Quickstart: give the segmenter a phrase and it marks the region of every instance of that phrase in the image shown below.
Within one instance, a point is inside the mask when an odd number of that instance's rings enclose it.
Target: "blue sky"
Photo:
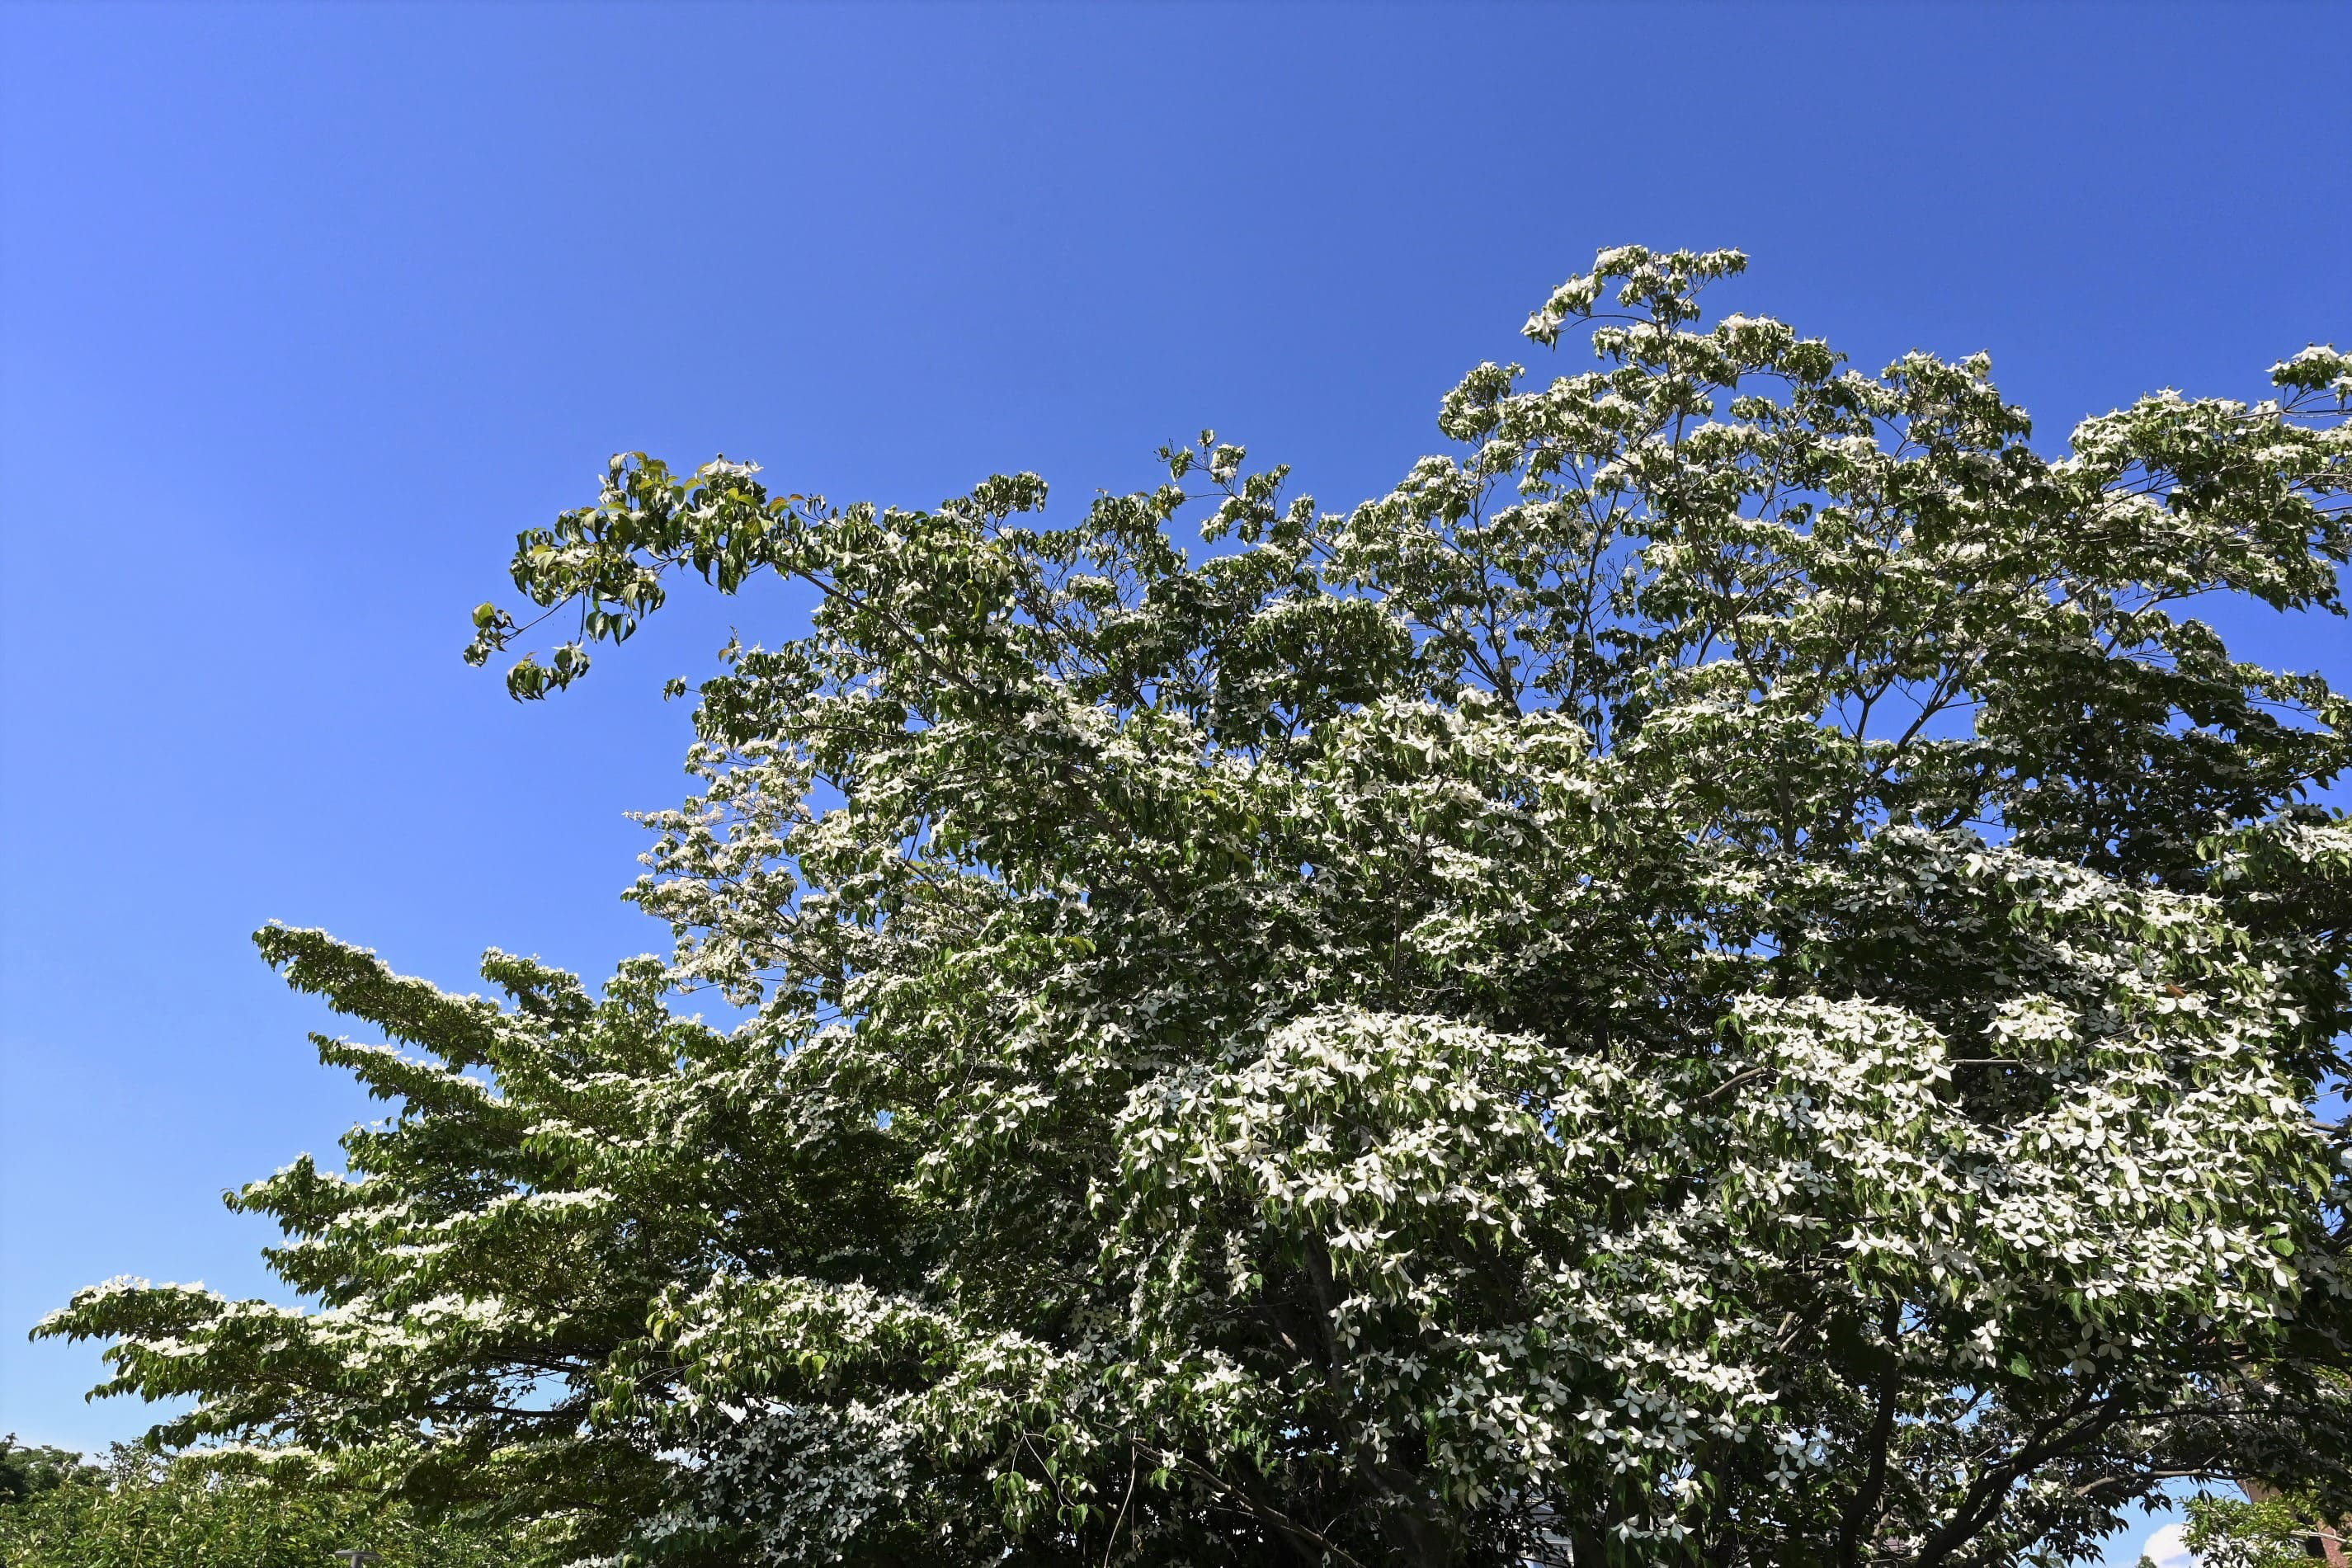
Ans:
[[[620,903],[640,833],[621,816],[679,796],[686,715],[656,695],[726,638],[789,632],[789,597],[682,602],[562,701],[520,708],[457,659],[470,605],[499,591],[512,534],[585,498],[612,451],[757,458],[788,488],[926,505],[995,470],[1038,469],[1071,497],[1149,482],[1154,446],[1212,423],[1335,504],[1380,491],[1433,444],[1436,398],[1478,359],[1538,357],[1517,323],[1603,244],[1740,246],[1756,259],[1725,302],[1791,320],[1874,366],[1906,350],[1986,350],[2045,439],[2149,389],[2258,396],[2264,366],[2315,339],[2352,339],[2352,104],[2339,89],[2352,7],[2231,5],[1055,6],[0,6],[0,443],[5,615],[0,621],[0,1429],[87,1447],[143,1427],[139,1406],[82,1404],[91,1350],[24,1343],[23,1328],[79,1284],[126,1271],[265,1293],[261,1226],[224,1212],[218,1191],[332,1142],[367,1103],[316,1066],[304,1030],[330,1026],[253,957],[247,934],[268,918],[326,926],[461,989],[492,943],[596,973],[667,937]],[[2253,654],[2352,679],[2345,629],[2231,616]]]

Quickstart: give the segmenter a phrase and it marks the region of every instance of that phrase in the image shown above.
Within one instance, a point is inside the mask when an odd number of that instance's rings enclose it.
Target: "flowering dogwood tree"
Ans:
[[[2256,404],[2160,394],[2082,424],[2052,459],[1977,360],[1907,356],[1873,376],[1774,319],[1706,317],[1696,297],[1742,257],[1622,247],[1559,289],[1525,329],[1539,345],[1588,325],[1597,361],[1548,382],[1484,363],[1443,401],[1451,450],[1353,510],[1327,511],[1212,435],[1166,453],[1167,483],[1049,523],[1042,480],[1003,476],[926,512],[776,493],[747,464],[614,459],[596,501],[520,538],[516,585],[577,633],[507,677],[520,698],[563,688],[692,572],[730,594],[768,572],[815,591],[805,636],[727,651],[699,694],[693,798],[661,814],[635,901],[676,927],[675,959],[631,962],[604,988],[494,952],[483,968],[504,1002],[446,994],[320,932],[268,928],[264,956],[386,1042],[319,1041],[397,1110],[344,1139],[345,1172],[302,1160],[231,1198],[286,1228],[271,1261],[310,1308],[123,1281],[85,1291],[41,1332],[111,1341],[112,1392],[195,1397],[161,1438],[270,1445],[277,1458],[534,1519],[550,1556],[690,1563],[1986,1565],[2079,1554],[2130,1504],[2178,1478],[2261,1477],[2340,1513],[2352,1488],[2351,1138],[2319,1111],[2346,1071],[2352,823],[2312,800],[2352,759],[2352,708],[2320,680],[2237,660],[2195,607],[2225,593],[2335,626],[2352,536],[2352,359],[2313,348],[2274,367],[2277,397]],[[675,1011],[676,994],[710,988],[753,1012],[725,1032]],[[525,630],[485,605],[469,658],[488,660]]]

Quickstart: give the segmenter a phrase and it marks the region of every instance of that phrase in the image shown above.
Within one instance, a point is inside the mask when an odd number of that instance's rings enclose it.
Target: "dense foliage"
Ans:
[[[50,1447],[20,1445],[13,1433],[0,1439],[0,1503],[18,1501],[37,1495],[72,1480],[85,1478],[90,1468],[79,1453]]]
[[[2182,1542],[2200,1568],[2319,1568],[2320,1563],[2341,1564],[2345,1555],[2343,1529],[2305,1498],[2264,1492],[2258,1500],[2218,1494],[2204,1494],[2187,1500],[2188,1524]]]
[[[677,929],[675,960],[628,963],[604,988],[494,952],[499,1002],[446,994],[318,931],[265,930],[265,956],[388,1042],[319,1041],[397,1109],[344,1139],[344,1174],[303,1159],[233,1198],[286,1227],[271,1261],[312,1309],[124,1281],[84,1292],[43,1332],[113,1341],[114,1391],[196,1397],[162,1436],[284,1444],[432,1507],[492,1497],[535,1517],[548,1554],[726,1563],[1992,1565],[2078,1552],[2128,1503],[2180,1477],[2260,1476],[2340,1508],[2352,1484],[2347,1130],[2315,1112],[2345,1072],[2352,823],[2312,800],[2346,766],[2352,709],[2320,680],[2238,661],[2194,610],[2212,594],[2334,616],[2352,538],[2352,361],[2315,348],[2276,366],[2273,402],[2155,397],[2082,424],[2053,459],[1977,360],[1907,356],[1874,376],[1772,319],[1705,317],[1696,297],[1741,258],[1622,248],[1559,289],[1526,329],[1541,344],[1589,320],[1597,363],[1543,384],[1485,363],[1443,402],[1451,452],[1353,510],[1327,512],[1212,436],[1166,453],[1167,482],[1049,525],[1040,479],[1005,476],[924,512],[773,492],[748,464],[614,459],[597,501],[520,538],[515,582],[578,636],[509,675],[519,697],[562,688],[692,571],[732,594],[769,573],[814,591],[805,636],[728,651],[698,696],[694,797],[664,813],[635,900]],[[755,1010],[728,1031],[672,1010],[699,987]],[[522,631],[485,605],[477,663]],[[1188,555],[1174,532],[1199,506],[1211,549]]]
[[[374,1568],[497,1568],[511,1560],[511,1544],[496,1531],[421,1524],[396,1502],[291,1478],[277,1481],[191,1461],[167,1462],[135,1449],[118,1448],[105,1467],[78,1463],[79,1456],[65,1456],[47,1473],[49,1483],[0,1508],[0,1564],[9,1568],[331,1568],[331,1552],[371,1551]]]

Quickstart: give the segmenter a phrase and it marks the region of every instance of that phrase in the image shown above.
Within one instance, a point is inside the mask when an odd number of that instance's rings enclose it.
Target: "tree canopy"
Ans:
[[[11,1499],[0,1497],[0,1563],[10,1568],[331,1568],[336,1554],[361,1552],[373,1568],[496,1568],[512,1561],[511,1543],[499,1534],[446,1523],[427,1525],[369,1491],[323,1485],[294,1466],[274,1479],[252,1464],[213,1464],[195,1455],[169,1462],[132,1448],[120,1447],[103,1467],[56,1449],[12,1450],[37,1467],[41,1481]]]
[[[2200,1568],[2316,1568],[2319,1563],[2339,1568],[2344,1559],[2344,1529],[2305,1500],[2273,1493],[2257,1484],[2258,1497],[2240,1498],[2210,1494],[2190,1498],[2186,1504],[2189,1519],[2181,1542]]]
[[[698,694],[692,796],[663,812],[634,900],[676,930],[674,956],[628,962],[603,987],[494,951],[495,1000],[446,993],[321,932],[270,926],[257,940],[290,982],[383,1036],[318,1042],[394,1113],[230,1197],[286,1228],[269,1260],[306,1307],[122,1281],[84,1291],[39,1332],[111,1342],[112,1392],[194,1398],[158,1440],[267,1444],[431,1507],[496,1502],[554,1560],[787,1563],[1705,1563],[1722,1568],[1982,1568],[2081,1554],[2126,1506],[2179,1478],[2258,1477],[2338,1516],[2352,1503],[2352,1285],[2345,1267],[2352,1137],[2317,1109],[2345,1078],[2352,824],[2320,798],[2347,765],[2352,708],[2320,679],[2235,658],[2199,606],[2226,594],[2333,628],[2352,541],[2352,359],[2314,347],[2275,366],[2268,402],[2158,394],[2080,424],[2053,458],[1978,359],[1908,354],[1873,376],[1787,325],[1698,303],[1742,256],[1622,247],[1559,287],[1525,328],[1539,346],[1589,328],[1596,361],[1549,381],[1481,363],[1443,400],[1437,455],[1370,502],[1328,511],[1213,434],[1163,451],[1166,482],[1054,518],[1035,475],[1000,476],[926,511],[776,491],[748,463],[614,458],[595,500],[519,538],[514,583],[571,638],[508,674],[519,698],[557,693],[691,574],[729,594],[772,576],[814,591],[805,634],[729,648]],[[485,604],[469,659],[510,649],[527,628]],[[682,1010],[702,990],[750,1010],[727,1030]]]
[[[93,1469],[78,1452],[50,1447],[20,1445],[13,1433],[0,1438],[0,1504],[26,1500],[77,1479],[88,1479]]]

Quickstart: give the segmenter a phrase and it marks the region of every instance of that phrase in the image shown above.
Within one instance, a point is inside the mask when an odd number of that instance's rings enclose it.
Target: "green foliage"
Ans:
[[[2340,1558],[2343,1538],[2340,1526],[2325,1522],[2326,1518],[2307,1497],[2268,1496],[2253,1500],[2208,1494],[2189,1500],[2184,1542],[2200,1568],[2310,1568],[2320,1554],[2313,1549],[2326,1540],[2334,1542]]]
[[[814,593],[805,636],[727,651],[699,694],[692,798],[664,813],[635,900],[675,929],[673,959],[626,964],[604,988],[493,952],[498,1001],[446,994],[318,931],[266,930],[264,956],[385,1042],[318,1041],[395,1112],[346,1136],[341,1173],[303,1159],[232,1197],[286,1229],[270,1260],[310,1309],[124,1281],[84,1291],[41,1332],[111,1342],[112,1392],[194,1398],[162,1438],[268,1440],[433,1511],[498,1500],[555,1560],[990,1564],[1703,1563],[1714,1568],[2043,1563],[2083,1552],[2127,1505],[2181,1476],[2265,1477],[2337,1510],[2352,1486],[2347,1131],[2312,1110],[2347,1069],[2352,823],[2311,801],[2352,759],[2352,707],[2319,680],[2237,660],[2194,608],[2215,593],[2334,617],[2352,539],[2352,361],[2315,348],[2274,369],[2278,398],[2252,404],[2164,393],[2083,423],[2052,460],[1977,360],[1907,356],[1873,376],[1774,320],[1705,317],[1696,294],[1742,258],[1621,248],[1559,290],[1527,328],[1543,344],[1589,318],[1597,365],[1543,384],[1482,364],[1443,403],[1449,440],[1383,497],[1329,513],[1213,435],[1164,453],[1167,482],[1049,525],[1034,476],[1000,476],[925,512],[772,493],[748,464],[614,459],[596,501],[520,538],[514,581],[573,639],[509,672],[519,698],[562,689],[693,571],[727,593],[771,572]],[[725,1032],[671,1010],[699,988],[755,1010]],[[468,657],[484,663],[524,630],[488,604]]]
[[[0,1440],[0,1503],[18,1501],[85,1476],[88,1466],[80,1454],[53,1448],[19,1445],[12,1433]]]
[[[377,1568],[494,1568],[511,1560],[512,1544],[498,1534],[452,1526],[426,1527],[395,1501],[291,1480],[274,1483],[254,1473],[184,1460],[166,1462],[132,1449],[118,1448],[105,1468],[68,1462],[51,1484],[0,1510],[0,1563],[11,1568],[331,1568],[331,1552],[356,1549],[377,1553]]]

